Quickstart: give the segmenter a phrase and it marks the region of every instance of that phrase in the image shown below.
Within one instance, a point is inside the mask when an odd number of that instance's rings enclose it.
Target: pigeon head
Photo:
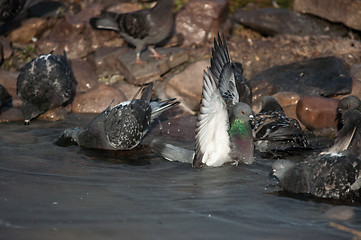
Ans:
[[[347,110],[356,110],[361,111],[361,101],[357,96],[351,95],[344,98],[339,101],[336,114],[337,126],[338,130],[340,130],[342,128],[343,124],[343,116]]]
[[[251,108],[248,104],[242,102],[238,102],[233,106],[229,109],[231,110],[230,115],[231,120],[238,119],[246,122],[252,119],[253,119],[253,112]]]
[[[41,108],[37,105],[35,105],[25,101],[25,102],[22,103],[20,107],[21,109],[22,114],[25,120],[24,121],[24,125],[29,125],[31,120],[35,118],[41,114],[45,112],[44,111],[40,109]]]

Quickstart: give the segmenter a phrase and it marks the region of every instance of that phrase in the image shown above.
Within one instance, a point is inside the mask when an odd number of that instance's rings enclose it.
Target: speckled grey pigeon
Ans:
[[[152,9],[145,9],[128,13],[119,14],[107,12],[103,12],[103,16],[100,18],[94,18],[90,19],[90,23],[93,28],[100,29],[114,30],[120,34],[127,42],[136,47],[135,51],[136,53],[136,63],[143,63],[140,59],[140,54],[143,49],[148,47],[153,53],[156,58],[162,57],[154,50],[154,46],[166,39],[170,34],[173,28],[172,0],[158,0],[157,4]]]
[[[251,106],[252,104],[252,91],[250,86],[247,80],[243,75],[243,71],[242,64],[238,62],[232,62],[229,53],[227,45],[223,36],[223,41],[218,33],[218,42],[214,38],[214,47],[212,50],[211,65],[210,69],[215,79],[217,85],[222,96],[226,101],[231,100],[234,102],[226,104],[234,104],[237,102],[242,102],[246,103]]]
[[[343,124],[343,116],[346,111],[351,110],[357,110],[361,112],[361,101],[358,97],[353,95],[349,95],[349,96],[343,98],[339,101],[337,109],[337,114],[336,118],[337,122],[337,129],[339,130],[342,128]]]
[[[253,163],[254,144],[250,122],[253,113],[249,105],[239,101],[239,96],[237,91],[234,67],[230,61],[228,50],[225,42],[222,42],[219,36],[219,43],[215,42],[215,46],[212,52],[211,66],[208,71],[204,71],[203,80],[203,87],[200,110],[198,116],[196,125],[195,150],[194,152],[156,140],[152,142],[151,147],[154,152],[171,161],[178,161],[188,163],[193,163],[194,167],[206,166],[213,167],[221,166],[226,163],[230,163],[234,164],[243,163],[249,164]]]
[[[276,98],[272,96],[265,96],[262,100],[262,108],[260,112],[256,114],[252,123],[255,146],[264,156],[280,158],[297,153],[310,147],[306,134],[304,133],[297,120],[286,116],[283,109]]]
[[[66,54],[54,56],[51,52],[50,54],[40,55],[24,66],[17,79],[17,95],[22,100],[21,109],[23,116],[25,120],[25,124],[29,124],[31,119],[35,118],[46,111],[55,107],[60,106],[70,101],[73,97],[75,93],[73,74],[68,64]]]
[[[157,116],[164,111],[179,103],[179,102],[174,99],[170,99],[162,102],[158,102],[157,99],[151,101],[153,83],[150,83],[144,90],[140,99],[134,99],[130,101],[123,102],[111,108],[110,106],[91,121],[86,128],[82,130],[77,129],[66,129],[58,140],[58,144],[62,146],[71,145],[68,143],[75,143],[82,147],[91,148],[111,150],[129,150],[134,148],[140,144],[143,138],[148,131],[150,125]]]

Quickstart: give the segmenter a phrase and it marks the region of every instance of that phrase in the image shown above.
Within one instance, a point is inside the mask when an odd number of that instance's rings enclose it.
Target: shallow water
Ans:
[[[330,226],[330,221],[361,231],[361,206],[349,206],[345,208],[350,216],[347,220],[332,220],[327,213],[339,207],[331,203],[305,200],[274,194],[278,189],[275,185],[275,181],[269,177],[272,160],[257,158],[256,163],[250,166],[245,165],[203,169],[194,169],[185,164],[165,161],[151,153],[148,148],[143,147],[131,152],[106,152],[82,149],[76,146],[63,148],[53,143],[65,128],[78,126],[90,119],[87,115],[72,115],[66,121],[53,123],[34,120],[29,127],[18,123],[0,124],[0,239],[291,239],[351,239],[353,235]]]

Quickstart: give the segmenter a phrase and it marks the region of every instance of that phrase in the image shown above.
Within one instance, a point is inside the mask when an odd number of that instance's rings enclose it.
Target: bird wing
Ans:
[[[228,154],[230,151],[230,141],[228,133],[229,127],[229,120],[226,105],[216,85],[216,83],[208,68],[208,72],[204,71],[203,82],[203,88],[201,104],[196,127],[196,134],[195,157],[193,163],[194,166],[198,166],[205,164],[208,166],[219,166],[228,161],[230,161]]]
[[[228,105],[229,104],[233,105],[239,101],[239,95],[237,90],[235,74],[233,69],[228,50],[226,43],[223,36],[223,42],[219,34],[218,37],[218,43],[214,38],[214,47],[212,50],[211,65],[210,69],[215,79],[216,85],[217,85],[222,96]]]
[[[147,21],[151,18],[149,16],[150,12],[149,9],[145,9],[139,11],[122,14],[119,14],[117,20],[119,27],[120,31],[134,38],[141,39],[143,39],[149,35],[149,32],[151,28],[152,22],[153,21]]]

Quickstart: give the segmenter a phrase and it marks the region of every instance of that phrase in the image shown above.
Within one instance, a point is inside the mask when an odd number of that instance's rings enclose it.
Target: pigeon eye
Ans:
[[[243,114],[245,114],[245,112],[243,111],[240,112]]]
[[[345,118],[344,121],[347,122],[348,122],[348,118]]]
[[[350,108],[350,104],[347,104],[347,108]]]

